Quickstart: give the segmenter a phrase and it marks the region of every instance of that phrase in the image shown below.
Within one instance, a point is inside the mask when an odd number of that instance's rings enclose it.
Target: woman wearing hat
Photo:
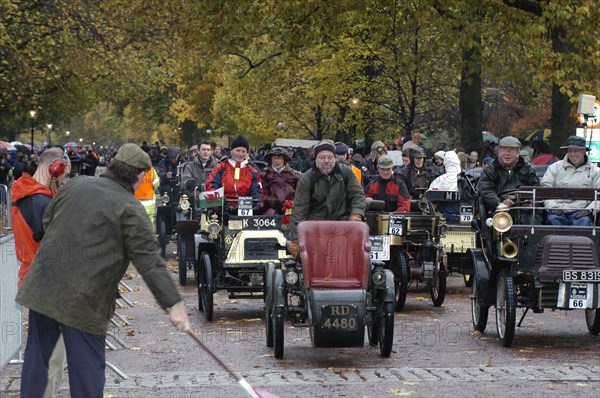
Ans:
[[[425,160],[426,156],[423,148],[411,149],[409,155],[410,163],[402,169],[400,175],[407,187],[412,199],[418,199],[424,191],[428,189],[430,184],[439,174],[438,170],[431,164],[426,164]]]
[[[600,170],[586,154],[587,150],[584,137],[570,136],[566,146],[562,146],[561,149],[566,149],[567,153],[563,159],[550,165],[544,175],[541,181],[542,186],[561,188],[600,188]],[[583,200],[565,200],[547,200],[543,202],[547,210],[546,223],[552,225],[563,225],[590,226],[592,222],[592,212],[596,203]]]
[[[265,156],[268,165],[261,173],[261,178],[263,186],[263,192],[265,200],[264,210],[263,214],[270,215],[277,213],[281,213],[283,204],[287,200],[293,200],[296,187],[298,181],[303,174],[291,168],[289,164],[291,159],[286,150],[280,147],[273,147]]]
[[[233,140],[231,147],[231,154],[214,168],[208,178],[206,185],[207,190],[211,191],[224,188],[225,199],[237,199],[238,197],[249,196],[253,198],[255,208],[261,208],[263,199],[261,185],[261,179],[258,171],[248,162],[249,142],[244,136],[240,135]],[[237,209],[237,201],[233,201],[230,205]]]

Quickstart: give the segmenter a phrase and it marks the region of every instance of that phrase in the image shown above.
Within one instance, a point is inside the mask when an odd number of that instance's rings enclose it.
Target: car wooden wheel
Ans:
[[[210,257],[208,253],[202,251],[201,256],[199,289],[200,299],[202,303],[202,311],[203,309],[206,321],[212,321],[213,317],[213,308],[212,273],[212,267]]]
[[[594,335],[598,335],[600,332],[600,310],[596,309],[586,309],[585,312],[587,326],[590,334]]]
[[[498,336],[503,347],[511,347],[515,332],[516,310],[516,293],[513,278],[509,276],[506,270],[502,270],[499,275],[497,285],[496,308],[496,320]]]
[[[399,312],[403,310],[407,296],[408,288],[410,281],[410,268],[407,261],[404,253],[399,252],[396,256],[396,262],[394,271],[395,279],[395,297],[394,310]]]
[[[380,352],[381,356],[385,357],[389,357],[391,353],[392,349],[393,342],[394,322],[394,310],[393,303],[389,302],[383,303],[382,310],[380,315],[379,336],[379,344]]]
[[[185,240],[178,236],[177,243],[178,262],[179,276],[179,282],[181,286],[185,286],[187,282],[187,257]]]
[[[480,305],[478,301],[479,297],[478,290],[478,284],[477,279],[475,275],[473,275],[472,282],[471,307],[472,322],[475,330],[483,333],[485,330],[487,325],[489,310],[489,306],[484,306]]]
[[[272,314],[273,336],[274,357],[278,359],[283,358],[284,348],[284,309],[281,307],[276,307]]]

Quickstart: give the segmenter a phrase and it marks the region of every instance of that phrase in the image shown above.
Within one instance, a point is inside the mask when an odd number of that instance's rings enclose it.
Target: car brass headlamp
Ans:
[[[386,278],[385,273],[382,271],[384,270],[378,270],[372,273],[372,280],[375,285],[378,286],[385,284]]]
[[[218,221],[218,217],[216,215],[212,215],[210,220],[207,226],[207,230],[211,238],[216,238],[221,230],[221,226]]]
[[[164,193],[161,197],[160,199],[163,205],[164,203],[164,205],[168,204],[170,199],[167,193]]]
[[[298,273],[294,271],[288,271],[285,275],[285,280],[288,285],[294,285],[298,282],[299,278]]]
[[[179,204],[182,211],[185,213],[190,209],[190,203],[187,196],[185,194],[181,196]]]
[[[493,216],[492,223],[493,228],[497,231],[501,233],[508,231],[512,227],[513,223],[512,217],[509,213],[505,212],[498,212]]]

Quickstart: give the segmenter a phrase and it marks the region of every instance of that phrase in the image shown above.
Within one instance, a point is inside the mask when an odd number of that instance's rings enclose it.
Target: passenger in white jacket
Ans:
[[[561,188],[600,188],[600,169],[592,163],[586,152],[590,149],[586,148],[584,137],[570,136],[566,146],[562,146],[561,149],[567,149],[567,154],[564,159],[549,166],[541,181],[542,186]],[[547,209],[546,223],[550,225],[562,225],[591,226],[593,210],[596,204],[592,201],[578,200],[545,200],[544,204]]]

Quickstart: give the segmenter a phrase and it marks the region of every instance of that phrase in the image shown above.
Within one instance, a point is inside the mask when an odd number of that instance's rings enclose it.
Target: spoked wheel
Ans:
[[[478,301],[478,284],[477,279],[473,274],[472,283],[471,306],[472,323],[475,330],[483,333],[485,330],[487,325],[489,310],[489,306],[480,305]]]
[[[185,286],[187,282],[187,260],[186,245],[185,240],[178,236],[177,242],[178,250],[177,248],[178,258],[179,280],[181,286]]]
[[[594,335],[598,335],[600,332],[600,310],[596,309],[586,309],[585,312],[587,326],[590,334]]]
[[[499,275],[497,285],[496,308],[496,320],[498,336],[503,347],[511,347],[515,332],[516,308],[516,293],[513,278],[507,274],[506,270],[502,270]]]
[[[395,301],[394,310],[399,312],[403,310],[407,296],[408,288],[410,281],[410,268],[406,259],[405,253],[397,253],[396,267],[395,272],[398,275],[395,275]]]
[[[200,259],[200,265],[199,292],[202,309],[205,315],[205,319],[210,322],[213,318],[213,311],[212,270],[212,266],[209,254],[202,251]]]
[[[267,307],[266,309],[265,320],[265,321],[266,343],[267,347],[273,347],[273,331],[272,316],[273,312],[272,309]]]
[[[442,305],[445,299],[446,291],[446,282],[447,276],[444,270],[439,270],[437,274],[433,281],[431,282],[430,289],[431,298],[434,306],[438,307]]]
[[[166,221],[161,218],[158,225],[158,238],[161,251],[161,255],[164,259],[166,252],[167,239],[166,236]]]
[[[278,359],[283,358],[284,348],[284,309],[281,307],[276,307],[272,314],[273,336],[274,357]]]
[[[391,353],[392,349],[393,342],[394,320],[394,310],[393,303],[389,302],[385,302],[382,307],[382,313],[380,314],[379,331],[379,344],[380,352],[381,356],[385,357],[389,357]]]
[[[379,343],[380,331],[380,321],[378,317],[380,315],[376,314],[373,317],[371,324],[367,324],[367,334],[369,343],[371,346],[375,346]]]
[[[475,277],[471,274],[463,274],[463,280],[465,287],[472,287],[473,283],[473,278]]]

